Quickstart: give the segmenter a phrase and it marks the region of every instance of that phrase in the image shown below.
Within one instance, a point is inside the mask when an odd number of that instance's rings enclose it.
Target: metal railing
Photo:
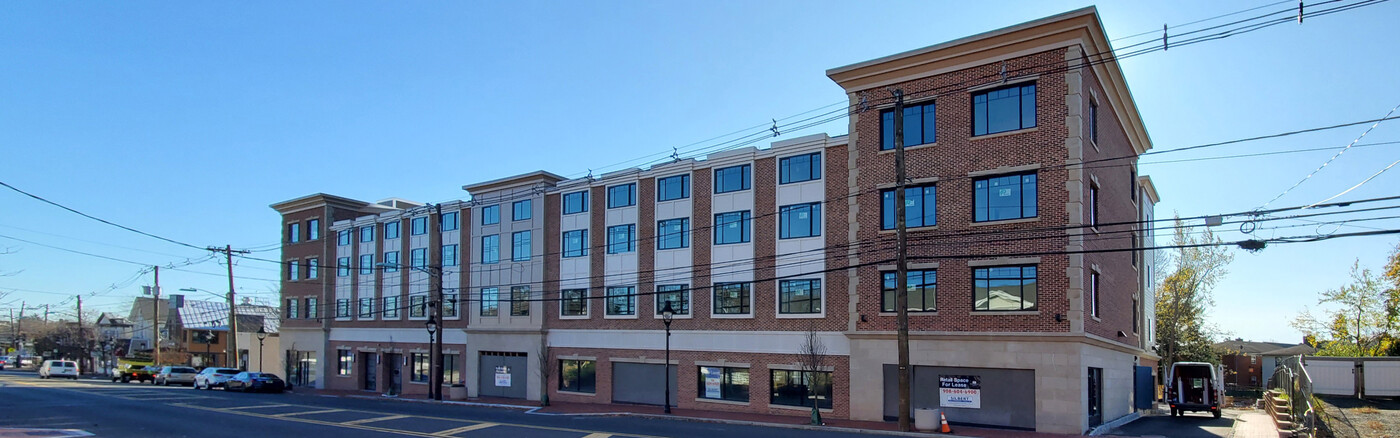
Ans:
[[[1288,415],[1293,430],[1305,436],[1313,436],[1316,428],[1316,412],[1313,405],[1313,389],[1311,379],[1302,363],[1302,356],[1293,356],[1281,360],[1268,382],[1268,389],[1277,391],[1284,395],[1287,399],[1289,410]]]

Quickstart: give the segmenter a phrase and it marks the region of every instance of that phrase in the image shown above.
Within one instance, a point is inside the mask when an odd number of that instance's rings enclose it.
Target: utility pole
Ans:
[[[45,304],[44,307],[44,315],[43,319],[46,324],[49,322],[50,306],[49,304]]]
[[[443,273],[445,262],[442,258],[443,254],[442,220],[441,204],[435,204],[436,231],[433,235],[437,243],[437,252],[436,256],[438,262],[430,274],[433,276],[434,301],[437,305],[431,306],[431,311],[434,315],[429,319],[438,321],[439,327],[433,334],[431,353],[432,368],[430,378],[430,394],[434,400],[442,400],[442,370],[443,366],[442,347],[442,339],[446,326],[442,310],[444,304],[443,283]]]
[[[896,177],[897,181],[895,195],[896,237],[897,237],[896,294],[898,366],[899,404],[898,420],[899,430],[907,432],[911,430],[910,418],[911,400],[911,377],[909,345],[907,271],[907,236],[905,212],[906,192],[906,177],[903,129],[904,97],[901,88],[892,91],[896,100],[893,117]]]
[[[250,251],[242,250],[236,251],[231,249],[231,245],[226,245],[226,248],[208,247],[207,249],[213,252],[221,252],[225,254],[228,274],[228,279],[229,289],[227,297],[229,309],[228,322],[229,331],[227,336],[226,349],[226,356],[225,366],[231,368],[237,368],[238,353],[237,342],[237,329],[235,293],[233,270],[232,256],[235,252],[241,254],[246,254]]]
[[[82,356],[79,360],[81,364],[87,362],[90,358],[87,347],[87,340],[83,326],[82,303],[82,295],[76,295],[77,305],[77,313],[79,345]]]
[[[160,321],[159,304],[160,294],[159,271],[159,266],[154,266],[153,309],[153,331],[154,335],[153,360],[153,365],[159,366],[161,357],[160,356]]]
[[[24,346],[23,342],[20,340],[19,336],[23,334],[22,327],[22,323],[24,319],[24,311],[26,310],[27,302],[23,300],[21,303],[19,319],[16,326],[16,353],[22,355],[20,353]]]

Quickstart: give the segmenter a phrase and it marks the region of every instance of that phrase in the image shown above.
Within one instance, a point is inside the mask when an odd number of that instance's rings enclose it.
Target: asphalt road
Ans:
[[[821,438],[854,435],[845,433],[643,418],[532,414],[517,410],[381,400],[289,394],[249,394],[135,383],[123,384],[100,380],[42,380],[32,372],[4,371],[0,373],[0,429],[17,428],[69,429],[106,437],[181,437],[220,438],[333,436],[337,438],[408,436],[433,438],[444,437],[476,438],[491,437],[530,438],[689,437],[810,437]]]
[[[1127,436],[1150,437],[1156,436],[1178,438],[1222,438],[1231,436],[1233,428],[1238,412],[1226,408],[1223,412],[1222,418],[1217,419],[1207,413],[1198,412],[1188,413],[1181,417],[1173,417],[1165,415],[1146,416],[1109,432],[1109,435],[1120,436]]]

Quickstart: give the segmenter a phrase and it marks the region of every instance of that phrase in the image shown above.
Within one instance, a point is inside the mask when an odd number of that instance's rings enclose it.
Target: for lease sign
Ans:
[[[950,407],[980,409],[981,404],[980,399],[981,391],[980,376],[952,375],[939,375],[940,403],[941,407]]]

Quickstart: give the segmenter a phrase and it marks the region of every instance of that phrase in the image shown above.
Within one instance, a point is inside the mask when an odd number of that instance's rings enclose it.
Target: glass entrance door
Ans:
[[[372,391],[377,391],[377,384],[379,368],[378,364],[379,358],[378,353],[361,353],[361,361],[363,368],[363,384],[362,389]]]

